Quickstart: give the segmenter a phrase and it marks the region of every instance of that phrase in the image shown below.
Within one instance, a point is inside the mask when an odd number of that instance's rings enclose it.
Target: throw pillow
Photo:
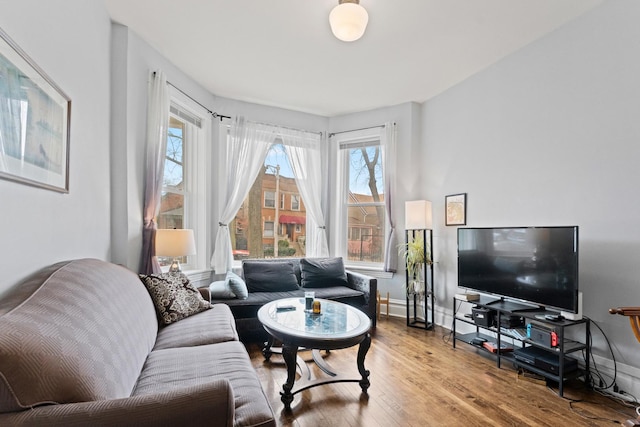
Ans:
[[[227,280],[222,280],[220,281],[215,281],[210,284],[209,288],[209,292],[212,299],[232,299],[236,298],[236,296],[231,289]]]
[[[348,286],[348,281],[342,258],[339,257],[335,258],[304,258],[300,260],[300,264],[302,276],[302,288],[318,288],[336,286]]]
[[[159,319],[162,324],[167,325],[208,309],[212,306],[205,300],[200,293],[189,281],[186,275],[179,273],[166,273],[164,274],[140,275],[141,279],[148,291],[154,303]]]
[[[236,297],[240,299],[248,299],[248,293],[247,286],[244,280],[239,276],[231,271],[228,271],[225,280],[226,284]]]
[[[244,276],[249,292],[279,292],[297,290],[299,289],[298,281],[294,271],[293,263],[289,262],[281,262],[277,261],[269,262],[259,261],[255,262],[249,261],[243,261],[243,270]]]

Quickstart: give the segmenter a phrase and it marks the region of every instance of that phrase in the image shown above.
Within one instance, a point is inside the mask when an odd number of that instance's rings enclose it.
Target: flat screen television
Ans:
[[[578,313],[578,226],[555,226],[549,227],[458,228],[458,283],[460,287],[483,293],[517,300],[534,305],[574,313]]]

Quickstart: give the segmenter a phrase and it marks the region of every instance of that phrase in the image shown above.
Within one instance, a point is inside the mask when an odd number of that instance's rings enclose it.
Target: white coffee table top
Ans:
[[[367,315],[358,309],[343,303],[318,298],[321,304],[321,314],[314,314],[305,312],[305,298],[288,298],[270,302],[261,307],[258,312],[258,318],[267,330],[276,331],[287,336],[305,339],[336,340],[342,340],[357,337],[369,331],[371,322]]]

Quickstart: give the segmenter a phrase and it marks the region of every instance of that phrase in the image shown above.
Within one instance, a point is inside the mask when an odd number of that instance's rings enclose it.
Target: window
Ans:
[[[185,199],[187,191],[184,172],[185,167],[184,156],[185,147],[184,138],[185,123],[172,115],[170,115],[164,169],[163,188],[160,212],[158,218],[158,228],[165,229],[184,228],[184,213]]]
[[[288,256],[299,257],[305,256],[306,250],[306,237],[305,232],[306,214],[284,146],[277,139],[264,160],[264,167],[258,175],[241,208],[237,213],[234,220],[236,233],[232,237],[232,250],[235,260],[240,260],[245,258],[284,257]],[[293,211],[288,200],[291,194],[297,195],[298,210]],[[220,137],[226,139],[229,135],[226,127]]]
[[[274,222],[272,221],[265,221],[264,224],[264,234],[263,232],[264,237],[274,237]]]
[[[158,228],[189,228],[194,230],[198,254],[180,259],[183,270],[191,270],[205,267],[206,240],[197,238],[201,235],[206,235],[206,197],[205,193],[206,171],[205,159],[207,150],[204,143],[209,128],[208,121],[202,119],[207,115],[199,106],[191,104],[172,92],[167,139],[161,200],[157,223]],[[172,259],[159,257],[160,267],[168,267]]]
[[[275,208],[275,192],[271,191],[265,191],[264,194],[264,207],[267,208]]]
[[[337,225],[334,231],[336,253],[342,256],[347,263],[355,266],[360,265],[381,266],[384,261],[386,224],[384,198],[384,182],[381,141],[379,131],[359,132],[343,133],[337,141],[338,167],[337,182],[340,195],[335,211]]]
[[[299,211],[300,209],[300,196],[296,194],[297,195],[291,195],[291,210]]]

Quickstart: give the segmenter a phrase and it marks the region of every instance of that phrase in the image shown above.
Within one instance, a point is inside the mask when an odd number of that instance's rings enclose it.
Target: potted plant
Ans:
[[[423,264],[432,265],[431,255],[428,250],[426,252],[422,235],[414,236],[414,237],[406,243],[399,245],[399,254],[405,263],[408,279],[407,284],[407,295],[417,294],[418,295],[424,295],[425,287],[425,277],[423,277]]]

